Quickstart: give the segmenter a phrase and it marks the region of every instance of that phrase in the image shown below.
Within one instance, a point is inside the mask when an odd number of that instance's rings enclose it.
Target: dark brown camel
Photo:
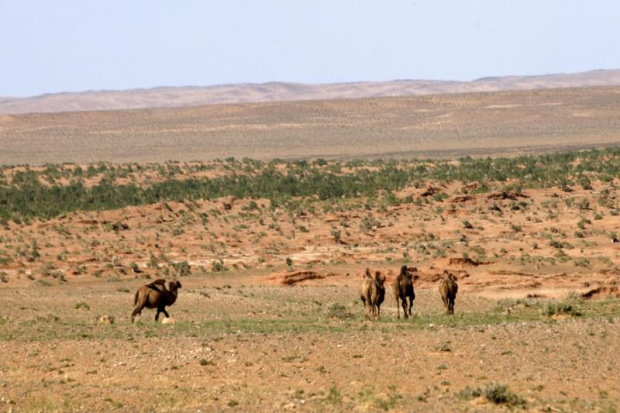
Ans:
[[[412,315],[412,310],[413,302],[415,299],[415,295],[413,283],[413,276],[411,271],[415,271],[415,268],[409,269],[404,264],[401,268],[400,274],[394,279],[392,286],[394,297],[396,301],[398,318],[400,320],[400,306],[402,306],[404,313],[404,317],[407,318]],[[409,299],[409,304],[407,309],[407,299]]]

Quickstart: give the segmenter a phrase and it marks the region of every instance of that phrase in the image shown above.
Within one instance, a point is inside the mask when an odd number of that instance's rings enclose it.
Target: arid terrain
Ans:
[[[178,108],[113,111],[50,113],[0,116],[0,164],[14,165],[19,164],[41,165],[47,163],[131,162],[200,161],[231,157],[259,159],[351,159],[419,157],[448,158],[523,154],[614,146],[620,141],[620,87],[596,87],[407,97],[236,104]]]
[[[324,84],[310,84],[281,82],[233,84],[209,86],[163,87],[148,89],[88,91],[69,93],[55,93],[22,98],[0,97],[0,114],[54,113],[58,112],[174,108],[208,105],[315,100],[350,99],[486,92],[612,86],[620,86],[620,70],[593,70],[584,72],[540,75],[536,76],[511,76],[487,77],[469,81],[409,80],[397,80],[381,82],[359,82]]]
[[[620,403],[617,371],[620,367],[619,245],[620,211],[617,150],[491,160],[300,162],[221,161],[201,163],[59,165],[4,167],[0,176],[0,352],[0,407],[7,411],[491,411],[499,409],[525,409],[531,411],[616,411]],[[133,325],[130,320],[136,288],[159,277],[182,282],[177,301],[169,310],[173,323],[155,323],[155,310],[144,310]],[[380,320],[365,320],[358,290],[366,267],[386,274],[388,286]],[[414,317],[398,320],[390,285],[402,264],[416,268]],[[436,287],[444,269],[459,277],[455,316],[446,315]]]
[[[0,279],[0,411],[483,411],[524,409],[531,411],[617,411],[619,406],[620,294],[620,150],[620,88],[613,86],[421,96],[235,104],[177,108],[0,115]],[[155,311],[146,309],[131,323],[135,290],[157,279],[181,281],[176,303],[168,308],[171,317],[155,322]],[[386,275],[386,295],[379,320],[365,320],[359,289],[366,269]],[[398,319],[391,284],[403,264],[413,269],[416,296],[412,319]],[[444,270],[455,274],[459,285],[455,315],[446,315],[437,289]]]

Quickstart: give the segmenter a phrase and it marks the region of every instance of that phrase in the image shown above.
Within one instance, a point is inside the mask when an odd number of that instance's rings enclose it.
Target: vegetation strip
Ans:
[[[117,166],[105,164],[91,165],[86,168],[70,164],[47,166],[38,170],[28,167],[4,167],[0,172],[0,220],[36,218],[49,219],[69,212],[119,209],[128,206],[143,205],[166,201],[209,199],[231,196],[242,198],[267,198],[276,202],[298,197],[317,197],[324,200],[373,196],[382,191],[389,199],[391,192],[410,186],[415,186],[426,180],[442,183],[457,181],[480,184],[476,192],[489,191],[489,184],[495,182],[504,183],[508,189],[563,187],[578,184],[588,188],[594,180],[609,182],[620,175],[620,148],[508,158],[461,158],[458,162],[426,160],[329,162],[323,160],[286,162],[277,160],[266,163],[248,159],[238,161],[232,158],[212,164],[194,163],[187,164],[143,165],[130,164]],[[118,183],[122,179],[150,168],[157,170],[161,181],[150,184]],[[191,173],[213,170],[220,168],[225,175],[209,178],[192,177]],[[86,185],[85,180],[91,178],[97,182],[91,186]],[[432,194],[436,200],[441,200],[441,194]],[[67,184],[58,183],[63,178]]]

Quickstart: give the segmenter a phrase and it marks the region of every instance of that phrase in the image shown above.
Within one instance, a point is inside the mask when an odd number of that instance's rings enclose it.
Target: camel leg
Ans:
[[[407,309],[407,301],[406,296],[402,301],[402,305],[404,313],[404,317],[406,320],[409,316]]]
[[[131,317],[131,322],[133,323],[136,316],[141,314],[142,306],[137,306],[133,311]]]
[[[444,304],[444,306],[447,314],[448,313],[449,315],[449,305],[448,298],[446,297],[442,297]]]
[[[158,307],[157,312],[155,317],[155,321],[158,321],[159,315],[161,313],[163,313],[167,319],[168,317],[169,319],[169,315],[165,309],[165,306],[161,306],[163,307]]]
[[[362,303],[364,306],[364,319],[367,320],[368,320],[368,308],[366,308],[366,301],[363,296],[362,299]]]
[[[397,310],[397,319],[400,319],[400,302],[399,298],[396,298]],[[405,315],[406,317],[406,314]]]

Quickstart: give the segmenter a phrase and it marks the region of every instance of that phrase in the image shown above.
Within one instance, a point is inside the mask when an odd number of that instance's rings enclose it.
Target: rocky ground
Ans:
[[[574,188],[570,193],[552,189],[526,190],[519,194],[475,193],[462,185],[443,186],[444,199],[427,201],[429,186],[407,189],[396,196],[420,201],[367,210],[361,201],[300,204],[293,208],[269,208],[269,201],[227,199],[133,207],[104,212],[77,212],[47,221],[10,222],[0,229],[0,404],[5,411],[216,411],[234,409],[250,411],[296,410],[309,411],[483,411],[507,408],[537,411],[615,411],[620,403],[617,377],[619,344],[617,287],[620,258],[613,236],[620,226],[620,218],[599,200],[606,195],[608,205],[615,205],[615,188],[598,183],[591,189]],[[379,321],[365,321],[358,291],[365,268],[382,271],[391,283],[401,264],[417,267],[415,314],[411,320],[396,320],[396,306],[389,292]],[[156,277],[182,281],[178,301],[169,310],[174,323],[154,323],[154,310],[145,310],[133,325],[130,320],[135,289]],[[444,268],[458,275],[460,288],[454,316],[445,316],[436,286]]]

